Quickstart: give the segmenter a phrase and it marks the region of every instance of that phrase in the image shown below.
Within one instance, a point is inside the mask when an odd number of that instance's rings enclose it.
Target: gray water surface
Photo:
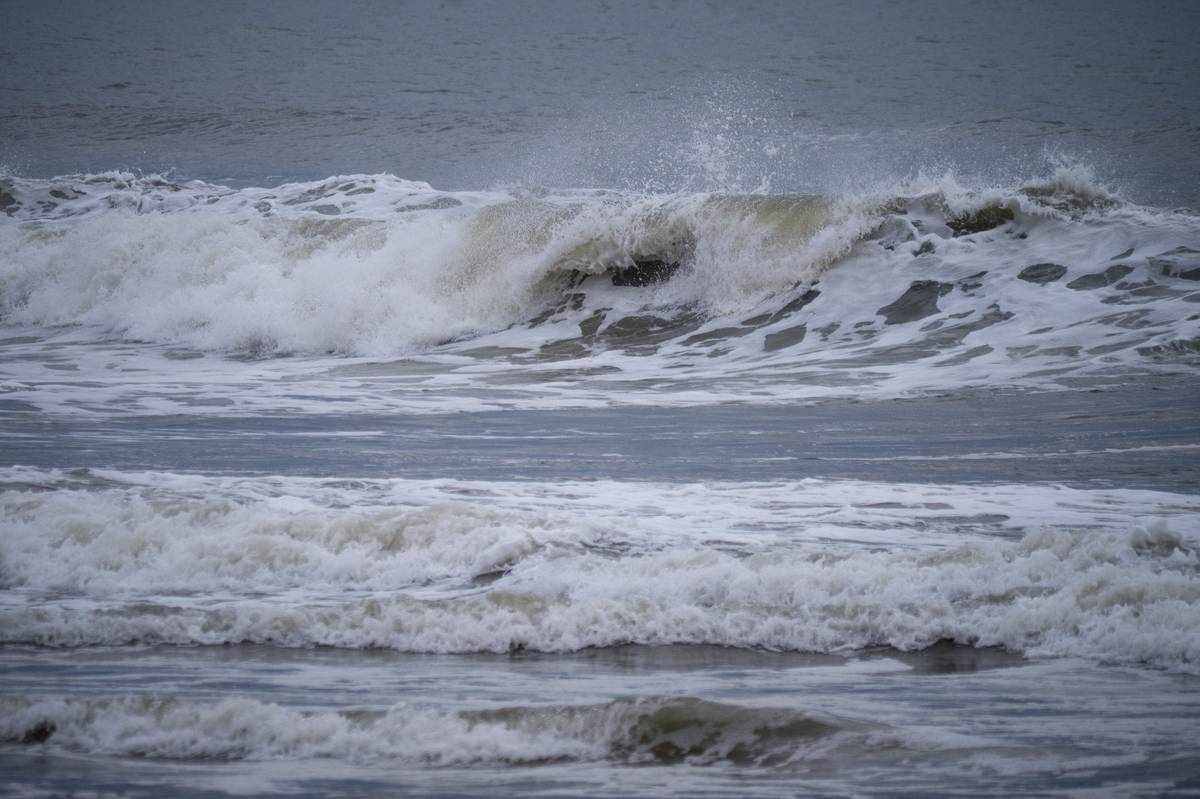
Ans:
[[[1048,157],[1080,160],[1138,201],[1170,206],[1200,204],[1194,178],[1200,171],[1199,8],[1188,2],[1025,2],[979,5],[940,0],[907,3],[743,2],[657,2],[639,3],[296,3],[166,4],[60,2],[7,5],[0,40],[0,165],[30,178],[121,167],[164,172],[216,182],[263,185],[343,174],[387,172],[448,189],[475,189],[498,184],[642,188],[751,190],[768,180],[773,191],[826,191],[913,174],[950,171],[1006,182],[1036,173]]]
[[[202,411],[172,416],[53,418],[15,403],[1,407],[0,465],[318,476],[544,480],[793,480],[805,478],[848,478],[896,482],[993,483],[1047,482],[1068,485],[1141,488],[1190,493],[1200,489],[1200,407],[1195,404],[1191,381],[1167,377],[1084,393],[975,391],[905,400],[859,402],[845,400],[790,406],[719,405],[680,409],[646,407],[435,414],[303,414],[287,416],[206,416]]]
[[[1188,2],[727,2],[111,2],[5,3],[0,9],[0,212],[23,246],[0,285],[0,325],[36,285],[61,290],[32,324],[86,323],[39,353],[29,324],[0,339],[0,469],[5,469],[0,567],[0,672],[0,794],[27,796],[1200,796],[1200,698],[1195,498],[1200,487],[1200,404],[1196,401],[1192,217],[1162,210],[1200,205],[1200,5]],[[887,400],[856,395],[867,361],[831,361],[825,370],[842,399],[813,401],[784,375],[766,402],[667,407],[600,381],[588,408],[435,413],[355,407],[370,382],[338,384],[337,353],[313,362],[194,350],[186,337],[212,320],[180,300],[165,342],[129,341],[131,323],[178,299],[170,279],[155,283],[174,246],[255,294],[238,248],[260,213],[341,214],[280,183],[377,172],[453,190],[535,187],[842,196],[866,188],[897,198],[906,178],[924,174],[936,187],[938,247],[903,208],[902,259],[899,290],[833,321],[908,347],[920,331],[873,322],[910,283],[930,303],[979,270],[950,262],[951,278],[923,266],[994,246],[992,277],[1076,274],[1060,295],[1011,280],[1038,313],[1069,301],[1137,248],[1140,282],[1111,302],[1173,301],[1120,316],[1117,343],[1050,354],[1097,367],[1051,391],[1023,390],[987,373]],[[1061,215],[1073,238],[1044,242],[1014,229],[960,238],[949,226],[956,185],[983,194],[1000,185],[1008,213]],[[261,187],[265,198],[211,236],[171,238],[174,191],[202,204],[211,184]],[[17,220],[14,180],[118,169],[206,181],[196,190],[145,180],[127,197],[80,180],[40,184]],[[406,382],[425,407],[505,407],[527,384]],[[573,648],[569,621],[589,612],[616,632],[607,646]],[[163,261],[137,256],[76,275],[72,258],[163,245]],[[92,236],[30,280],[25,260],[84,228]],[[811,652],[772,651],[777,626],[828,634]],[[686,388],[700,392],[743,366],[718,359]],[[457,540],[510,545],[513,556],[454,553]],[[150,285],[111,315],[106,291]],[[1179,332],[1138,362],[1137,348],[1162,329]],[[1002,310],[981,294],[971,311],[996,322]],[[431,540],[403,549],[412,517]],[[463,628],[422,630],[424,618],[456,618]],[[395,641],[433,641],[447,652],[407,651]],[[770,341],[794,346],[806,329],[793,327]],[[912,574],[925,593],[908,593],[892,576]],[[288,629],[290,619],[320,619],[323,630]],[[979,557],[999,574],[955,570]],[[1099,250],[1072,260],[1094,229]],[[361,575],[390,557],[395,575]],[[433,569],[444,536],[452,558]],[[106,240],[111,220],[130,240]],[[53,318],[58,299],[76,314]]]

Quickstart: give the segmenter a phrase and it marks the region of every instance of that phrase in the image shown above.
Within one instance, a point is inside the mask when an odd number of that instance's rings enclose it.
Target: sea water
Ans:
[[[1200,251],[1196,10],[1185,4],[852,5],[656,4],[105,6],[8,7],[0,44],[0,624],[0,787],[14,795],[531,795],[1188,794],[1200,790],[1200,405]]]

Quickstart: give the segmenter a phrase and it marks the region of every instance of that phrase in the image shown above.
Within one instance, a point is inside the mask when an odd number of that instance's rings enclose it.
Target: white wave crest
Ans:
[[[558,295],[567,270],[604,271],[646,258],[689,261],[691,281],[677,285],[668,302],[691,302],[714,308],[746,307],[774,292],[813,277],[870,226],[870,218],[852,213],[828,214],[823,203],[805,198],[650,197],[581,191],[543,198],[524,193],[443,193],[409,181],[360,176],[268,190],[212,187],[108,175],[102,201],[88,178],[59,187],[22,185],[26,195],[42,189],[54,196],[81,196],[51,202],[72,212],[0,225],[0,320],[10,323],[38,325],[91,324],[133,339],[187,344],[201,349],[276,352],[397,353],[502,328],[531,316]],[[369,203],[356,193],[371,191]]]
[[[355,394],[365,404],[424,408],[615,403],[769,402],[870,391],[889,396],[948,386],[1062,387],[1071,381],[1193,368],[1200,332],[1195,306],[1200,234],[1195,215],[1125,205],[1079,167],[1060,167],[1053,175],[1014,186],[967,188],[948,175],[839,199],[794,195],[641,195],[598,190],[447,192],[389,176],[347,176],[268,189],[233,189],[118,176],[82,176],[66,182],[11,181],[20,209],[0,221],[0,320],[27,353],[0,371],[0,389],[41,406],[111,408],[138,401],[145,379],[119,377],[80,354],[89,379],[84,393],[56,378],[69,332],[46,327],[82,325],[87,341],[121,338],[189,348],[188,358],[215,351],[256,357],[287,354],[427,357],[413,375],[402,364],[348,390],[338,372],[304,374],[312,396]],[[224,380],[211,363],[182,368],[171,352],[141,345],[147,360],[205,395]],[[248,393],[220,390],[216,403],[245,404]],[[276,359],[245,372],[295,373]],[[96,402],[92,382],[117,395]],[[622,271],[641,269],[651,276],[629,280]],[[583,368],[564,374],[562,361],[579,361]],[[103,357],[128,360],[137,354],[119,351]]]
[[[705,548],[681,548],[613,559],[601,553],[569,553],[526,561],[500,584],[467,595],[429,599],[391,594],[356,600],[283,605],[246,599],[202,608],[161,599],[100,607],[48,605],[0,611],[0,640],[55,646],[114,645],[137,643],[198,644],[249,642],[288,646],[380,647],[412,652],[567,651],[629,643],[657,645],[687,643],[823,652],[887,645],[910,651],[947,639],[967,645],[999,646],[1033,655],[1083,656],[1107,662],[1138,663],[1188,672],[1200,671],[1200,563],[1196,551],[1160,524],[1126,533],[1049,530],[1028,534],[1018,543],[983,542],[932,552],[807,549],[742,555]]]
[[[359,763],[393,760],[439,765],[460,765],[495,762],[531,762],[567,758],[592,758],[600,755],[586,741],[561,737],[551,729],[539,734],[495,724],[476,724],[455,714],[396,707],[385,713],[305,712],[249,699],[230,699],[210,705],[153,697],[133,697],[91,701],[47,700],[33,702],[7,697],[0,699],[0,739],[21,741],[33,730],[46,731],[54,744],[85,752],[179,759],[274,759],[331,758]]]
[[[298,500],[276,498],[249,505],[219,499],[149,498],[126,492],[69,492],[44,495],[0,494],[0,529],[5,537],[0,549],[0,577],[6,585],[52,592],[82,592],[92,596],[127,595],[131,589],[141,593],[277,591],[302,586],[312,590],[395,590],[436,581],[465,580],[509,568],[521,559],[547,548],[575,548],[588,537],[586,527],[564,524],[550,515],[496,511],[461,503],[440,503],[417,509],[326,510]]]
[[[301,710],[239,697],[208,705],[169,697],[122,696],[92,700],[0,698],[0,740],[44,743],[76,751],[170,759],[279,760],[322,758],[359,763],[404,763],[437,766],[536,763],[559,760],[607,760],[633,764],[676,763],[709,764],[718,762],[778,766],[794,761],[901,746],[928,748],[936,743],[928,736],[904,735],[883,725],[791,710],[730,705],[693,698],[618,700],[602,704],[522,706],[452,712],[402,704],[383,710]]]

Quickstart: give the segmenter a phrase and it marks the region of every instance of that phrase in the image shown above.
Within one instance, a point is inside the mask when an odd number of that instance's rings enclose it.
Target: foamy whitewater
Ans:
[[[272,189],[241,189],[111,173],[49,181],[7,180],[1,297],[13,358],[0,376],[10,398],[64,411],[169,411],[171,403],[205,402],[233,413],[267,408],[312,411],[305,398],[333,400],[352,390],[351,411],[432,411],[789,401],[842,396],[895,396],[945,387],[997,385],[1047,389],[1196,367],[1200,317],[1194,312],[1200,268],[1196,216],[1122,203],[1077,168],[1013,187],[967,190],[948,177],[851,197],[706,194],[640,195],[607,191],[446,192],[389,176],[351,176]],[[261,389],[248,396],[239,376],[213,368],[206,354],[267,360],[256,373]],[[169,398],[142,384],[139,375],[168,362],[181,391]],[[63,371],[114,372],[98,385],[63,379]],[[84,330],[99,346],[77,352],[69,346]]]
[[[85,488],[91,479],[105,482],[89,491],[4,494],[6,601],[1,613],[5,641],[53,646],[255,643],[296,647],[313,645],[423,652],[569,651],[622,644],[703,644],[833,653],[884,645],[912,651],[944,640],[1034,654],[1077,655],[1193,673],[1200,671],[1200,583],[1196,553],[1198,503],[1155,492],[1097,492],[1005,486],[983,489],[851,483],[711,484],[686,489],[652,482],[631,488],[612,483],[518,485],[439,482],[366,482],[343,490],[315,480],[217,483],[175,475],[144,484],[145,476],[118,474],[75,475],[17,471],[4,480]],[[1127,515],[1109,519],[1103,508],[1117,503]],[[560,509],[586,509],[586,522]],[[915,536],[900,531],[920,519]],[[904,497],[895,509],[882,496]],[[1025,519],[1005,513],[1017,505]]]
[[[1185,786],[1170,774],[1198,762],[1190,744],[1200,669],[1200,519],[1194,391],[1199,335],[1200,224],[1192,214],[1130,204],[1079,167],[1007,187],[965,187],[949,176],[843,196],[569,190],[450,192],[383,174],[246,189],[122,173],[5,181],[1,287],[8,464],[0,472],[0,640],[15,688],[0,698],[9,770],[34,746],[66,769],[49,791],[101,781],[86,763],[237,761],[240,776],[206,775],[205,789],[260,792],[316,784],[318,771],[397,788],[387,770],[401,767],[414,793],[433,791],[424,771],[454,768],[451,793],[482,791],[488,778],[584,794],[563,779],[661,794],[658,778],[610,776],[620,766],[694,769],[673,790],[732,779],[767,794],[803,778],[818,791],[929,791],[929,776],[980,790],[1066,773],[1081,784]],[[1013,726],[991,696],[1053,684],[1064,715],[1091,679],[1104,685],[1108,742],[1079,744],[1076,724]],[[970,714],[929,724],[850,701],[846,692],[882,691],[881,700],[926,715],[920,681],[961,672],[942,700]],[[1147,689],[1174,708],[1156,721],[1175,736],[1150,746],[1122,708]],[[64,691],[30,676],[82,657],[99,659],[100,682]],[[196,646],[247,652],[201,666],[212,691],[186,678]],[[349,684],[393,680],[395,669],[414,672],[412,683],[362,696]],[[123,681],[125,651],[161,662],[135,683]],[[305,659],[328,649],[384,656],[306,667]],[[343,699],[298,693],[294,682],[347,685]],[[588,687],[546,686],[550,657]],[[498,667],[510,664],[452,702],[439,692]],[[632,648],[645,648],[635,680],[619,676]],[[920,763],[919,778],[899,778],[895,762]],[[404,659],[470,657],[467,667]],[[270,763],[303,765],[282,781]],[[155,771],[137,778],[150,786],[173,781]],[[992,670],[1022,675],[996,685]]]
[[[0,27],[0,603],[0,794],[19,796],[1156,796],[1200,793],[1200,159],[1194,8],[1097,2],[994,7],[935,1],[836,8],[797,3],[484,4],[10,6]]]

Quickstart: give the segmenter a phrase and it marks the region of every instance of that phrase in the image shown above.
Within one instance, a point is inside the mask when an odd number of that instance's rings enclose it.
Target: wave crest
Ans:
[[[1198,226],[1193,216],[1127,206],[1080,170],[1063,168],[1048,178],[1009,188],[965,189],[949,177],[851,197],[705,194],[643,195],[596,190],[447,192],[389,176],[347,176],[268,189],[230,189],[121,175],[89,176],[43,182],[9,179],[9,221],[0,225],[0,322],[28,326],[85,325],[128,338],[261,358],[284,354],[389,355],[508,353],[493,365],[517,367],[537,381],[537,364],[605,355],[603,369],[619,369],[620,355],[666,354],[693,373],[720,362],[792,370],[800,382],[834,387],[890,380],[898,384],[1046,383],[1060,376],[1194,361]]]
[[[905,745],[903,737],[885,726],[793,710],[737,706],[688,697],[622,700],[592,705],[524,706],[454,712],[399,705],[386,710],[303,711],[249,699],[230,699],[213,704],[150,696],[84,700],[33,700],[0,696],[0,740],[58,746],[77,751],[157,758],[218,760],[328,758],[356,763],[402,762],[446,766],[605,760],[630,765],[679,763],[780,767],[793,762],[867,753],[888,738],[892,747]]]

